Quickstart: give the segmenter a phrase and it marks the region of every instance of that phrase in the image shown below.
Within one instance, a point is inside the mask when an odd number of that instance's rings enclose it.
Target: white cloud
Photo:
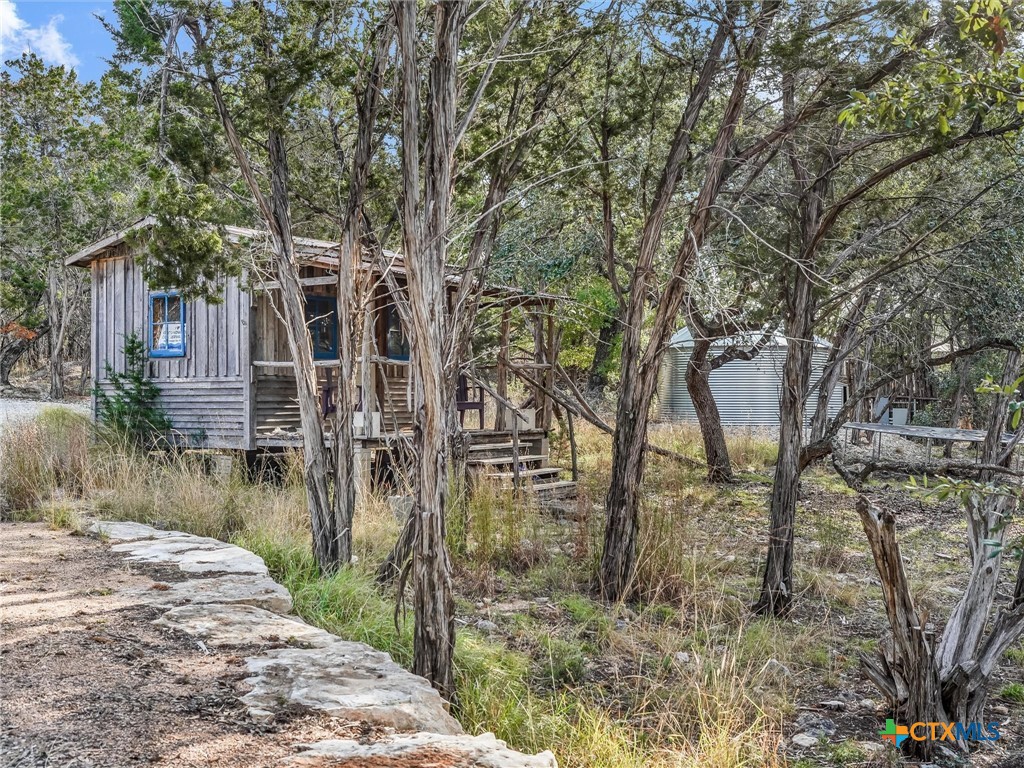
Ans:
[[[79,59],[74,55],[71,46],[58,29],[63,20],[63,15],[53,15],[45,25],[37,27],[31,27],[18,15],[15,3],[11,0],[0,0],[0,60],[14,57],[26,52],[34,52],[49,64],[60,65],[72,68],[79,64]]]

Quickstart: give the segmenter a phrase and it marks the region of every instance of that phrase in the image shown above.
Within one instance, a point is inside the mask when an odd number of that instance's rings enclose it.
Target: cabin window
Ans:
[[[312,341],[313,355],[314,359],[338,359],[337,301],[335,297],[318,295],[306,295],[306,319]]]
[[[186,316],[185,305],[180,295],[174,291],[150,293],[150,319],[149,350],[151,357],[181,357],[185,355],[185,330]]]
[[[410,355],[410,347],[402,326],[399,313],[396,306],[392,304],[386,307],[386,357],[390,359],[403,360],[408,360]]]

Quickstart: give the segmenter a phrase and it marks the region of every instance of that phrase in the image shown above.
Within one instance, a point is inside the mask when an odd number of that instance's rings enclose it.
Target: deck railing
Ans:
[[[509,431],[518,451],[519,431],[524,428],[549,428],[551,402],[545,382],[552,381],[556,373],[555,367],[544,363],[512,362],[501,358],[495,366],[464,366],[460,372],[454,405],[463,428],[486,430],[488,426],[497,431]],[[395,375],[397,370],[409,371],[409,360],[373,356],[366,359],[371,371],[358,377],[371,384],[368,390],[358,383],[355,388],[356,402],[354,411],[364,413],[364,423],[370,428],[368,411],[380,413],[381,429],[384,433],[399,433],[411,426],[411,405],[407,383],[403,385],[404,393],[395,387],[396,383],[408,381],[408,373]],[[295,411],[294,393],[288,398],[284,381],[294,381],[294,364],[289,361],[256,360],[251,369],[271,372],[265,377],[256,377],[256,402],[264,416],[263,424],[257,423],[257,431],[266,432],[270,425],[275,429],[287,427],[289,414],[294,414],[294,429],[298,430],[298,415]],[[339,360],[315,360],[314,365],[318,372],[319,403],[322,417],[329,421],[337,409],[337,388],[336,371],[340,364]],[[509,377],[519,379],[532,393],[532,409],[514,403],[508,395]],[[476,415],[475,424],[466,425],[466,412]],[[497,382],[489,381],[484,371],[495,371]],[[573,414],[567,410],[569,431]],[[577,475],[574,449],[573,474]],[[290,376],[272,375],[286,371]],[[261,397],[261,391],[274,393]],[[273,381],[273,390],[265,389]]]

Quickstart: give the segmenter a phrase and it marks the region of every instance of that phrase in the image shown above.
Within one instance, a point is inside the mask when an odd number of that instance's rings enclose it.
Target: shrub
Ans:
[[[848,558],[846,549],[850,533],[843,520],[834,512],[815,512],[814,517],[814,535],[819,545],[811,557],[816,566],[836,571],[843,571]]]
[[[159,388],[146,377],[146,357],[144,345],[136,333],[124,336],[125,373],[117,373],[109,362],[105,363],[106,376],[113,391],[109,395],[98,383],[94,388],[98,421],[109,434],[117,440],[139,448],[150,448],[158,444],[170,429],[171,423],[157,403]]]
[[[501,488],[490,482],[481,482],[469,497],[467,506],[465,553],[477,564],[483,563],[520,572],[524,571],[549,559],[549,554],[541,543],[540,524],[540,510],[525,499],[516,499],[511,490]]]

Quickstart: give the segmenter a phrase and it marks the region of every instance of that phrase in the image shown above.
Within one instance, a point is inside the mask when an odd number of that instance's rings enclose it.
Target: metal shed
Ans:
[[[724,426],[778,426],[781,382],[788,340],[778,332],[753,360],[735,360],[710,373],[709,383]],[[696,415],[686,387],[686,368],[693,349],[693,338],[689,330],[685,328],[673,334],[662,366],[659,390],[659,418],[671,420],[696,421]],[[810,421],[817,407],[817,383],[823,372],[831,347],[825,339],[815,338],[810,392],[808,397],[806,419]],[[711,354],[716,354],[733,344],[752,346],[761,333],[751,338],[727,338],[712,344]],[[844,400],[845,387],[841,382],[833,389],[828,408],[831,417],[837,414]]]

